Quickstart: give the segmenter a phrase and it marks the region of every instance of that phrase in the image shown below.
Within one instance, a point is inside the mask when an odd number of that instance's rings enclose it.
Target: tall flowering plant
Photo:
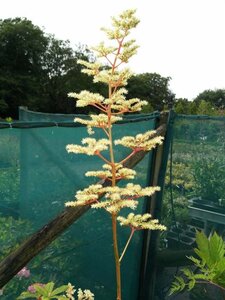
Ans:
[[[149,151],[162,143],[163,138],[159,136],[155,136],[155,131],[148,131],[143,134],[138,134],[135,136],[126,136],[116,140],[113,139],[113,124],[121,120],[124,113],[132,113],[140,111],[147,102],[136,98],[126,99],[127,90],[124,87],[132,74],[128,68],[123,68],[122,65],[127,64],[129,60],[136,52],[138,47],[133,39],[127,39],[131,29],[135,28],[140,21],[135,17],[135,10],[127,10],[122,13],[116,18],[112,17],[112,29],[102,28],[111,42],[111,46],[106,46],[103,42],[93,49],[97,55],[98,60],[94,62],[80,61],[78,62],[84,66],[83,72],[94,77],[94,82],[100,82],[105,83],[108,87],[108,93],[107,97],[84,90],[79,93],[70,93],[69,96],[75,98],[77,107],[93,106],[99,110],[99,115],[90,115],[90,119],[75,118],[75,122],[78,122],[87,126],[87,130],[89,135],[95,134],[93,128],[100,128],[104,131],[105,138],[97,140],[91,137],[84,138],[81,145],[77,145],[71,144],[66,146],[68,153],[80,153],[99,157],[104,163],[101,170],[89,171],[84,175],[98,177],[111,183],[106,186],[102,184],[94,184],[76,193],[74,201],[67,202],[65,206],[80,206],[89,205],[95,209],[103,208],[110,215],[112,222],[113,248],[115,260],[117,295],[117,300],[122,300],[121,273],[120,268],[124,254],[135,232],[142,229],[157,230],[165,230],[164,226],[159,224],[158,220],[152,219],[151,215],[147,213],[142,215],[131,213],[126,217],[119,216],[121,209],[128,208],[135,210],[141,197],[150,196],[160,189],[159,187],[148,187],[142,188],[139,184],[128,183],[122,187],[117,186],[117,181],[133,179],[137,173],[134,170],[124,167],[124,163],[137,152],[142,151]],[[130,226],[130,235],[123,251],[119,253],[118,245],[117,226],[118,221],[123,226]],[[115,149],[117,145],[121,145],[130,149],[130,154],[118,162],[115,158]],[[104,67],[102,59],[106,60],[108,67]]]

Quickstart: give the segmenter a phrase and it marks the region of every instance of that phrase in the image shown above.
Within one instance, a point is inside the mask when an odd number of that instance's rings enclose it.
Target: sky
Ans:
[[[1,0],[0,19],[19,17],[25,17],[40,27],[47,33],[54,34],[56,38],[70,41],[73,48],[80,44],[95,46],[106,38],[100,27],[109,27],[111,23],[111,17],[116,16],[124,10],[129,9],[137,9],[136,15],[141,21],[132,34],[139,46],[137,55],[130,60],[129,66],[135,74],[146,73],[158,73],[162,76],[171,77],[170,88],[177,98],[187,98],[191,100],[204,90],[211,89],[225,89],[225,0],[63,0]]]

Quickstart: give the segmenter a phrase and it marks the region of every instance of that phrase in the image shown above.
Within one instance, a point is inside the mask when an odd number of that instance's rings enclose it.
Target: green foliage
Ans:
[[[196,114],[199,115],[209,115],[211,116],[216,115],[216,107],[211,104],[211,103],[204,100],[201,100],[198,104],[196,111]]]
[[[186,164],[183,162],[177,162],[174,161],[173,165],[172,163],[172,174],[173,172],[172,184],[174,188],[180,189],[184,192],[185,190],[189,190],[193,188],[194,184],[194,179],[192,174],[190,165]],[[166,186],[170,184],[170,176],[169,172],[170,168],[170,163],[169,161],[168,165],[165,182]]]
[[[32,22],[26,19],[15,18],[13,19],[0,20],[0,88],[0,94],[1,102],[5,105],[4,113],[10,115],[15,116],[18,105],[24,105],[28,104],[31,98],[38,97],[41,85],[40,84],[41,78],[43,74],[42,63],[43,54],[44,54],[47,41],[42,30],[38,27],[33,25]]]
[[[28,287],[28,290],[24,292],[18,297],[17,296],[17,300],[27,299],[48,300],[54,299],[59,300],[75,300],[74,294],[76,291],[73,286],[69,283],[66,285],[62,285],[57,288],[54,289],[56,283],[52,282],[48,282],[50,283],[44,284],[36,283]],[[79,288],[77,292],[77,300],[94,300],[94,294],[92,294],[90,290],[85,290],[83,291]]]
[[[209,102],[212,105],[218,108],[224,108],[225,106],[225,89],[216,89],[214,90],[206,90],[200,93],[194,100],[194,101],[198,103],[202,101],[203,99],[205,102]]]
[[[220,115],[224,115],[225,101],[225,90],[220,89],[218,90],[208,90],[204,91],[197,96],[193,101],[189,101],[188,99],[184,98],[175,99],[174,109],[176,113],[180,114],[193,115],[207,115],[211,116]]]
[[[56,285],[52,282],[48,282],[50,283],[43,285],[34,284],[33,287],[34,291],[30,292],[29,291],[25,292],[24,292],[17,298],[18,300],[25,299],[31,299],[29,298],[40,299],[46,300],[55,299],[59,300],[68,299],[72,299],[70,298],[69,298],[64,294],[65,295],[61,294],[67,291],[68,287],[67,285],[63,285],[58,288],[54,289],[54,285]]]
[[[224,166],[225,162],[223,156],[221,157],[217,151],[217,156],[208,154],[199,156],[194,159],[192,166],[193,174],[195,181],[195,185],[196,191],[203,199],[219,203],[220,199],[225,199],[225,193],[224,189],[225,181],[225,171]]]
[[[183,276],[176,276],[175,280],[172,284],[170,291],[170,295],[176,293],[182,292],[186,289],[191,290],[195,287],[196,284],[203,283],[209,283],[217,286],[225,290],[225,243],[222,238],[223,237],[218,236],[216,232],[209,238],[202,232],[196,232],[196,240],[197,246],[194,250],[198,258],[194,257],[188,257],[198,269],[198,273],[194,273],[194,272],[187,268],[182,270]]]
[[[28,232],[28,235],[31,231],[30,230],[30,223],[25,220],[19,219],[17,219],[17,220],[12,217],[0,217],[0,236],[1,244],[0,255],[0,259],[3,259],[8,253],[19,245],[24,237],[24,232]]]
[[[140,98],[141,100],[145,100],[149,102],[152,106],[149,106],[149,112],[153,110],[162,110],[164,105],[169,103],[171,99],[171,92],[169,89],[169,85],[170,77],[163,77],[156,73],[142,73],[144,74],[139,74],[131,77],[128,81],[127,89],[128,91],[128,98]]]
[[[77,59],[84,58],[89,60],[93,59],[91,52],[84,48],[78,46],[76,50],[72,49],[68,41],[58,40],[52,35],[46,34],[37,26],[30,21],[24,18],[17,18],[13,19],[0,20],[0,110],[3,117],[10,116],[17,119],[18,106],[27,106],[32,110],[48,112],[55,112],[74,113],[74,105],[68,101],[67,93],[72,90],[88,89],[93,84],[86,74],[80,75],[81,68],[77,63]],[[101,89],[101,84],[96,87]]]

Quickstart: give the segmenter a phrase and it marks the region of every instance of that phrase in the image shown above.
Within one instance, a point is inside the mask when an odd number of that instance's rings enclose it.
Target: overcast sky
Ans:
[[[104,34],[100,31],[100,27],[110,25],[111,16],[115,16],[125,9],[136,8],[138,17],[141,21],[134,33],[137,43],[140,47],[137,54],[130,62],[129,66],[135,73],[156,72],[163,76],[172,76],[170,87],[177,97],[192,99],[205,89],[225,88],[225,0],[63,0],[1,0],[0,19],[19,17],[25,17],[40,27],[47,33],[55,34],[56,38],[69,40],[74,48],[78,43],[94,46],[104,39]]]

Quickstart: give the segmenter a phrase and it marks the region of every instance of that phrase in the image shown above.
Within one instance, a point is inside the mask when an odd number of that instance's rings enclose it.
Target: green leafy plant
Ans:
[[[195,180],[195,187],[199,194],[203,199],[211,201],[219,204],[219,199],[225,199],[225,193],[224,189],[225,181],[225,176],[224,161],[223,154],[218,156],[218,150],[217,152],[217,156],[207,153],[206,155],[201,155],[193,164],[193,173]]]
[[[193,263],[197,268],[197,272],[193,272],[193,271],[187,268],[182,269],[183,276],[176,276],[175,280],[172,284],[170,291],[170,295],[177,293],[182,292],[187,289],[189,291],[193,289],[197,284],[206,284],[208,283],[221,289],[225,291],[225,243],[222,238],[216,232],[209,238],[202,232],[196,232],[196,238],[197,248],[193,249],[198,257],[188,257]]]
[[[36,283],[28,287],[28,290],[24,292],[17,298],[18,300],[27,299],[48,300],[52,299],[63,300],[75,300],[74,295],[75,291],[74,286],[72,286],[69,282],[68,285],[63,285],[59,287],[54,289],[55,285],[53,282],[48,282],[50,283],[44,284]],[[78,289],[77,296],[77,300],[92,300],[94,299],[94,295],[88,290],[84,290]]]
[[[97,93],[93,93],[85,90],[78,93],[70,93],[69,96],[75,98],[77,107],[84,107],[89,106],[97,108],[100,112],[98,115],[90,115],[90,119],[86,119],[76,118],[75,121],[87,126],[87,130],[89,135],[95,134],[93,127],[102,129],[105,137],[97,140],[89,137],[82,140],[82,145],[67,145],[67,151],[71,153],[78,153],[96,156],[101,159],[104,163],[101,170],[88,171],[85,175],[96,177],[109,183],[108,187],[102,184],[93,184],[86,188],[76,193],[75,201],[66,202],[66,206],[70,206],[74,207],[88,205],[96,209],[102,208],[110,215],[112,223],[113,249],[115,261],[116,278],[117,300],[122,300],[121,271],[121,263],[127,248],[135,232],[142,229],[157,230],[165,230],[165,226],[159,224],[158,220],[154,220],[150,214],[136,215],[129,213],[127,217],[119,216],[120,211],[125,208],[136,209],[138,203],[138,199],[146,196],[150,196],[160,189],[159,187],[147,187],[143,188],[137,184],[129,183],[125,186],[117,185],[118,181],[134,179],[137,173],[133,170],[124,166],[128,159],[140,151],[149,151],[162,143],[162,137],[156,135],[156,131],[148,131],[143,134],[138,134],[135,136],[126,136],[116,140],[113,139],[113,124],[121,120],[124,113],[132,113],[139,112],[147,102],[136,98],[126,99],[127,90],[123,86],[127,85],[127,81],[132,75],[131,71],[127,68],[122,68],[122,65],[128,63],[129,59],[135,54],[138,47],[133,39],[127,40],[130,30],[134,28],[138,25],[139,21],[135,16],[135,10],[128,10],[120,14],[118,18],[112,18],[112,29],[102,28],[108,38],[112,43],[107,47],[103,42],[93,49],[97,55],[98,60],[92,63],[82,60],[78,62],[84,66],[83,72],[94,77],[94,82],[99,82],[107,85],[108,95],[105,97]],[[130,229],[130,236],[123,250],[119,254],[117,228],[117,221],[123,226],[128,226]],[[117,159],[116,146],[129,148],[130,153],[121,160]],[[102,63],[102,59],[108,63],[107,69]]]

